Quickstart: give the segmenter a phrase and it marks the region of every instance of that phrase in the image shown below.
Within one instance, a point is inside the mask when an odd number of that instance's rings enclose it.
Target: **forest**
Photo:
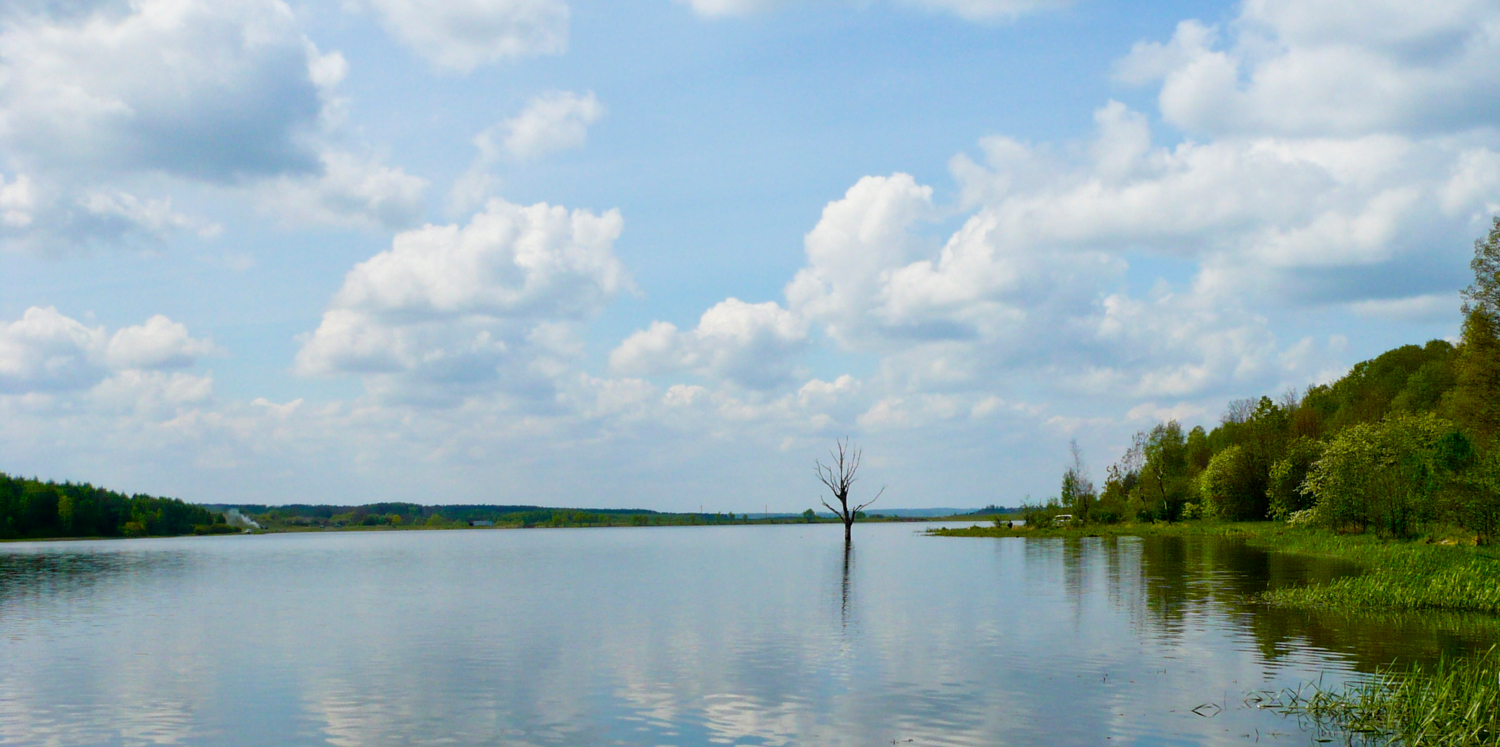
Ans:
[[[56,538],[61,537],[134,537],[237,532],[227,525],[222,515],[178,499],[139,494],[128,495],[87,484],[45,482],[0,473],[0,539]]]
[[[1275,519],[1345,532],[1370,532],[1400,539],[1436,525],[1459,529],[1480,543],[1491,543],[1500,533],[1500,273],[1500,217],[1486,238],[1475,242],[1474,281],[1464,292],[1462,336],[1457,345],[1442,340],[1400,347],[1358,364],[1338,381],[1279,396],[1233,401],[1217,427],[1185,429],[1173,420],[1136,434],[1126,453],[1109,468],[1102,489],[1096,491],[1075,445],[1073,463],[1065,470],[1059,497],[1024,510],[1028,523],[1052,525],[1056,516],[1068,514],[1074,524],[1171,521],[1200,518],[1245,521]]]

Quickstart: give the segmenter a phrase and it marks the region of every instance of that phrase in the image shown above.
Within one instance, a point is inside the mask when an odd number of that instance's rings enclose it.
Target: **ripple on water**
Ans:
[[[1251,740],[1308,745],[1315,735],[1255,705],[1248,696],[1318,677],[1355,677],[1395,658],[1429,657],[1496,638],[1494,622],[1459,616],[1358,616],[1270,611],[1248,601],[1256,591],[1349,573],[1346,567],[1267,555],[1234,543],[1153,539],[973,540],[922,537],[908,525],[860,526],[854,551],[844,554],[837,527],[803,526],[677,529],[418,532],[246,536],[120,542],[26,543],[0,546],[0,744],[448,745],[859,745],[882,744],[965,745],[1089,743],[1207,744]]]

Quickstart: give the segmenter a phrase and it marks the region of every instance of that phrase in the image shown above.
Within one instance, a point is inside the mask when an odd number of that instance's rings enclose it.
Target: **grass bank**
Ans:
[[[1327,583],[1278,589],[1262,594],[1258,601],[1277,606],[1318,609],[1415,611],[1430,610],[1500,613],[1500,549],[1453,543],[1453,539],[1434,536],[1407,541],[1382,540],[1371,535],[1342,535],[1316,529],[1292,527],[1278,522],[1235,523],[1185,522],[1173,524],[1133,524],[1031,529],[978,526],[966,528],[929,530],[935,536],[969,537],[1192,536],[1217,536],[1241,539],[1249,545],[1271,551],[1343,559],[1362,566],[1362,575],[1340,578]]]

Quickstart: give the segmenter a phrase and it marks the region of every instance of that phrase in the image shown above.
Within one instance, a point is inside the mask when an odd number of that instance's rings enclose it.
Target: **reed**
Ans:
[[[1381,743],[1398,742],[1409,747],[1449,747],[1500,744],[1500,651],[1492,647],[1487,653],[1474,657],[1440,660],[1435,666],[1387,667],[1368,679],[1326,691],[1312,684],[1286,698],[1284,707],[1288,712],[1309,717],[1321,725],[1335,727],[1366,742]]]
[[[1385,540],[1369,534],[1350,535],[1274,522],[1226,523],[1206,521],[1163,524],[1090,525],[1083,527],[1014,528],[977,526],[969,528],[932,530],[931,534],[956,537],[1052,537],[1073,538],[1085,536],[1212,536],[1235,539],[1264,550],[1349,560],[1363,567],[1363,573],[1318,584],[1278,589],[1259,594],[1257,600],[1272,606],[1349,611],[1389,610],[1394,611],[1445,610],[1459,612],[1500,613],[1500,553],[1495,548],[1443,543],[1451,538],[1435,536],[1413,540]]]

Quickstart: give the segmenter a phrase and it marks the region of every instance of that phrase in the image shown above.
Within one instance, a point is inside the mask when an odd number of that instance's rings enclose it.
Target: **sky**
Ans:
[[[1055,494],[1074,438],[1097,481],[1138,431],[1168,419],[1212,428],[1231,400],[1306,389],[1394,346],[1456,336],[1473,243],[1500,210],[1500,1],[1296,0],[1133,3],[1093,0],[10,0],[0,11],[0,471],[215,503],[492,503],[721,511],[797,511],[818,504],[813,464],[840,437],[864,448],[861,490],[894,507],[1010,505]]]

